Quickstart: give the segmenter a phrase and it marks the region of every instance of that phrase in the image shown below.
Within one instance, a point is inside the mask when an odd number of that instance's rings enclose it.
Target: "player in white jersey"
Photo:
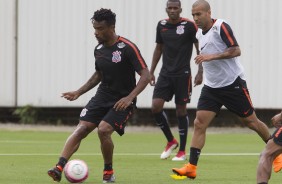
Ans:
[[[206,130],[209,124],[218,113],[223,105],[229,110],[237,115],[244,125],[257,132],[260,137],[266,142],[271,138],[271,136],[266,125],[258,119],[255,113],[248,90],[244,74],[243,68],[239,62],[238,57],[241,53],[240,48],[237,42],[230,26],[224,21],[220,19],[211,19],[211,13],[210,6],[208,2],[204,0],[197,0],[192,7],[192,16],[199,29],[196,35],[199,42],[200,54],[195,57],[196,64],[202,64],[204,73],[204,84],[198,103],[196,117],[194,121],[194,132],[191,143],[190,150],[190,158],[188,164],[181,168],[172,168],[173,172],[179,175],[186,176],[193,179],[196,177],[196,172],[198,160],[202,149],[204,147],[206,135]],[[274,170],[277,172],[281,170],[282,166],[282,156],[280,155],[276,158],[276,162]]]

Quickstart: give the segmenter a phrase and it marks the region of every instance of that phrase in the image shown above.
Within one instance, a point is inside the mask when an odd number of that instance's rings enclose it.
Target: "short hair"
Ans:
[[[111,25],[115,25],[116,21],[116,15],[115,13],[110,10],[112,9],[106,9],[102,8],[99,10],[95,11],[93,17],[91,18],[92,24],[95,21],[99,22],[104,21],[110,26]]]
[[[181,8],[181,1],[179,0],[168,0],[167,2],[167,6],[169,2],[178,2]]]
[[[204,9],[206,10],[204,11],[209,11],[211,8],[209,3],[205,0],[198,0],[191,6],[193,7],[200,6],[198,5],[203,5]]]

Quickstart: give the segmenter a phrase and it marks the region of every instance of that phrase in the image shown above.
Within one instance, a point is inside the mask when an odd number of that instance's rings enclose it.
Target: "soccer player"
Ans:
[[[282,110],[281,113],[280,113],[276,115],[272,118],[272,122],[275,127],[277,127],[276,131],[273,134],[272,139],[268,141],[265,148],[262,152],[259,161],[257,171],[257,183],[260,184],[267,184],[271,176],[271,169],[273,160],[280,154],[282,153]]]
[[[190,102],[191,93],[192,91],[191,76],[190,61],[193,49],[193,43],[198,51],[197,40],[195,37],[197,29],[196,25],[191,21],[185,18],[180,17],[180,13],[182,12],[180,0],[168,0],[166,4],[166,11],[169,19],[160,20],[157,26],[156,37],[156,46],[153,55],[151,69],[150,68],[151,79],[150,84],[156,88],[154,88],[152,104],[152,112],[157,125],[161,128],[167,140],[167,144],[163,152],[160,157],[162,159],[166,159],[171,156],[172,151],[178,147],[178,141],[174,137],[171,131],[166,114],[163,109],[165,101],[170,101],[175,94],[176,114],[178,121],[178,125],[180,144],[179,150],[175,157],[171,160],[178,161],[186,160],[186,155],[185,150],[188,131],[189,121],[186,108],[186,104]],[[154,72],[162,55],[163,63],[156,85],[155,80]],[[195,85],[201,84],[202,80],[202,68],[200,68],[195,78]]]
[[[65,165],[72,155],[77,151],[82,140],[97,127],[100,141],[101,150],[104,160],[103,183],[110,183],[115,181],[113,166],[113,153],[114,145],[111,136],[115,130],[122,137],[127,120],[132,114],[135,107],[136,99],[137,95],[144,89],[149,82],[149,71],[145,62],[136,45],[127,39],[115,33],[116,14],[109,9],[102,9],[95,11],[91,19],[95,31],[94,35],[99,42],[94,51],[95,61],[95,68],[96,70],[89,80],[81,87],[78,90],[64,93],[61,96],[68,100],[73,101],[100,83],[95,95],[82,110],[80,116],[80,120],[76,128],[66,141],[56,166],[48,171],[48,175],[55,181],[60,181],[62,172]],[[136,86],[136,84],[135,71],[141,76]]]
[[[219,112],[223,105],[229,110],[237,115],[244,125],[255,131],[266,143],[271,137],[271,136],[266,125],[258,119],[255,113],[248,90],[244,73],[243,68],[239,61],[238,57],[241,53],[240,48],[236,40],[231,28],[224,20],[211,18],[211,11],[209,3],[204,0],[197,0],[192,6],[192,16],[199,29],[196,35],[199,42],[200,54],[194,58],[197,65],[202,63],[204,74],[204,83],[198,103],[196,117],[194,121],[194,131],[191,142],[189,163],[181,168],[172,168],[173,172],[179,175],[186,176],[193,179],[196,177],[196,172],[198,161],[202,148],[204,147],[206,135],[206,130],[211,121]],[[276,158],[276,162],[274,162],[274,169],[277,173],[281,169],[282,165],[281,155]]]

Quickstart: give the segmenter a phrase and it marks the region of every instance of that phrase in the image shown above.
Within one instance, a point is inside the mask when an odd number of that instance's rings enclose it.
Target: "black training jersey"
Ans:
[[[94,51],[95,63],[95,67],[97,71],[101,72],[102,76],[101,84],[100,84],[99,88],[115,94],[118,96],[122,97],[126,96],[135,88],[136,84],[135,72],[138,72],[143,69],[147,67],[147,66],[136,45],[130,41],[120,36],[118,40],[114,45],[107,47],[102,44],[97,45]]]
[[[169,76],[179,76],[185,74],[190,73],[190,61],[193,49],[193,43],[198,42],[195,36],[197,31],[197,26],[191,21],[185,18],[181,18],[180,22],[176,24],[170,24],[167,19],[159,21],[157,26],[156,39],[156,43],[163,45],[163,64],[161,70],[160,75]]]

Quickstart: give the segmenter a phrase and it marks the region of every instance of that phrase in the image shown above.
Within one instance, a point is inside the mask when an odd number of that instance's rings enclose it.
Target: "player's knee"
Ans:
[[[161,112],[162,111],[162,107],[156,104],[152,104],[152,106],[151,110],[153,114],[156,114]]]
[[[99,137],[106,136],[110,136],[113,131],[113,127],[110,125],[108,124],[104,126],[99,126],[98,131],[98,133]]]
[[[89,132],[87,127],[82,125],[81,125],[77,127],[73,134],[75,136],[80,139],[81,139],[85,138],[88,134]]]
[[[204,129],[205,128],[204,123],[197,118],[195,118],[194,123],[194,128],[197,129]]]

